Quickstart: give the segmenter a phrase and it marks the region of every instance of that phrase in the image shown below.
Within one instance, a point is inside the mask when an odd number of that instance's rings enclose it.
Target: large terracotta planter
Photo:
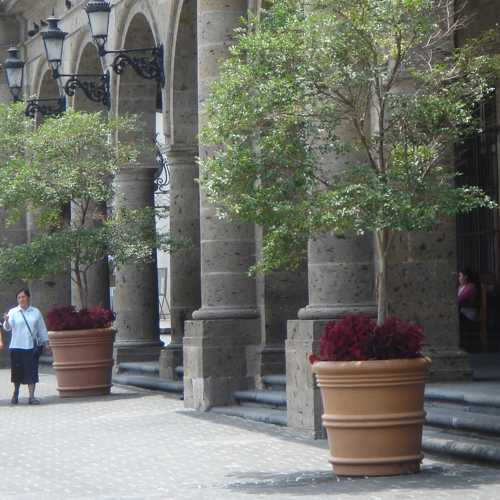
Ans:
[[[431,362],[428,358],[375,361],[333,362],[315,362],[312,367],[321,390],[324,412],[322,420],[327,432],[333,470],[338,475],[372,476],[405,474],[419,471],[423,455],[421,450],[422,430],[425,417],[424,407],[424,390],[427,373]]]
[[[49,341],[53,354],[53,366],[56,372],[57,386],[60,397],[71,397],[105,395],[110,393],[113,362],[113,344],[116,331],[110,328],[101,329],[49,332]]]

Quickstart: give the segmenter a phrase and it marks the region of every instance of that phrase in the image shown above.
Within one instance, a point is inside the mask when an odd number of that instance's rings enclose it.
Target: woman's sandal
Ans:
[[[28,403],[31,405],[40,405],[40,400],[34,397],[30,397]]]

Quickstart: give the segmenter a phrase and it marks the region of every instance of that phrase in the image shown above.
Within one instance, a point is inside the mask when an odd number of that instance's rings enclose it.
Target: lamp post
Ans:
[[[8,48],[8,56],[3,65],[5,71],[7,84],[13,98],[14,102],[19,101],[22,91],[24,72],[24,67],[25,63],[18,56],[18,49],[14,47]]]
[[[109,72],[102,74],[64,74],[60,73],[60,69],[64,43],[67,33],[61,30],[58,25],[60,19],[53,15],[47,19],[48,23],[48,28],[42,32],[42,36],[47,60],[51,68],[53,78],[60,81],[61,87],[65,94],[71,97],[75,95],[77,88],[81,89],[87,98],[95,102],[101,103],[108,108],[110,107],[110,79]],[[67,78],[63,86],[62,82],[62,78]]]
[[[7,84],[15,102],[21,100],[21,96],[23,83],[25,62],[19,58],[17,49],[13,47],[8,50],[8,56],[3,65],[6,75]],[[58,98],[28,99],[25,111],[26,116],[34,118],[37,112],[43,115],[55,115],[64,112],[66,108],[66,101],[63,96]]]
[[[112,64],[113,71],[118,75],[122,74],[127,66],[131,66],[139,76],[146,79],[155,80],[163,87],[165,82],[163,66],[163,45],[150,48],[142,48],[111,50],[106,50],[106,44],[108,37],[111,6],[106,0],[89,0],[85,8],[87,15],[93,39],[98,49],[100,57],[103,58],[108,54],[116,54]],[[141,54],[150,53],[149,57],[138,57],[134,54]]]

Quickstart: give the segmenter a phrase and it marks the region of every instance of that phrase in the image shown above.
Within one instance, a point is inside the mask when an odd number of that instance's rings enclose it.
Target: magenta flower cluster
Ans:
[[[349,315],[340,320],[327,322],[324,334],[320,340],[320,355],[311,354],[309,362],[322,361],[355,361],[378,360],[409,358],[416,358],[422,356],[421,352],[424,342],[424,337],[422,328],[414,324],[403,321],[395,317],[388,318],[380,327],[371,318],[361,315]]]
[[[108,309],[99,306],[89,309],[76,310],[75,306],[59,306],[50,310],[47,315],[47,328],[52,331],[75,330],[80,330],[102,328],[110,327],[115,318],[115,313]]]

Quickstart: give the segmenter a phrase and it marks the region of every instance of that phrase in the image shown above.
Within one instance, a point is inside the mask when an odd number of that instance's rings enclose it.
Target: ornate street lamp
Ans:
[[[110,13],[111,13],[111,7],[108,2],[101,0],[94,0],[87,3],[85,10],[87,14],[91,30],[92,36],[99,50],[99,54],[103,57],[106,53],[105,46],[108,37]]]
[[[108,54],[116,54],[112,64],[113,71],[120,76],[127,66],[131,66],[139,76],[146,79],[158,81],[163,88],[165,81],[163,66],[163,45],[151,48],[124,49],[116,50],[106,50],[106,44],[108,37],[110,13],[111,13],[111,6],[106,0],[89,0],[85,8],[88,18],[93,39],[98,49],[100,57],[103,58]],[[137,57],[131,54],[139,54],[150,53],[149,57]]]
[[[18,58],[18,49],[14,47],[8,48],[8,56],[3,65],[5,71],[7,84],[13,98],[14,102],[19,101],[22,91],[25,62]]]
[[[67,33],[61,30],[58,25],[59,19],[52,15],[48,20],[48,28],[42,32],[42,36],[47,60],[54,74],[58,74],[59,68],[61,64],[64,41]]]
[[[104,74],[62,74],[59,70],[62,60],[63,45],[67,34],[59,28],[58,23],[61,20],[53,15],[47,19],[49,26],[42,34],[46,56],[52,71],[52,75],[54,79],[61,81],[62,78],[67,78],[66,82],[61,86],[65,94],[71,97],[74,96],[78,88],[83,91],[87,98],[95,102],[101,103],[108,108],[110,107],[110,77],[108,72]]]
[[[8,50],[9,56],[5,61],[3,66],[5,70],[7,83],[10,91],[13,97],[14,102],[20,101],[21,97],[25,62],[18,58],[18,51],[14,46]],[[64,112],[66,108],[66,101],[64,97],[58,98],[28,99],[25,111],[26,116],[34,118],[37,112],[43,115],[55,115]]]

